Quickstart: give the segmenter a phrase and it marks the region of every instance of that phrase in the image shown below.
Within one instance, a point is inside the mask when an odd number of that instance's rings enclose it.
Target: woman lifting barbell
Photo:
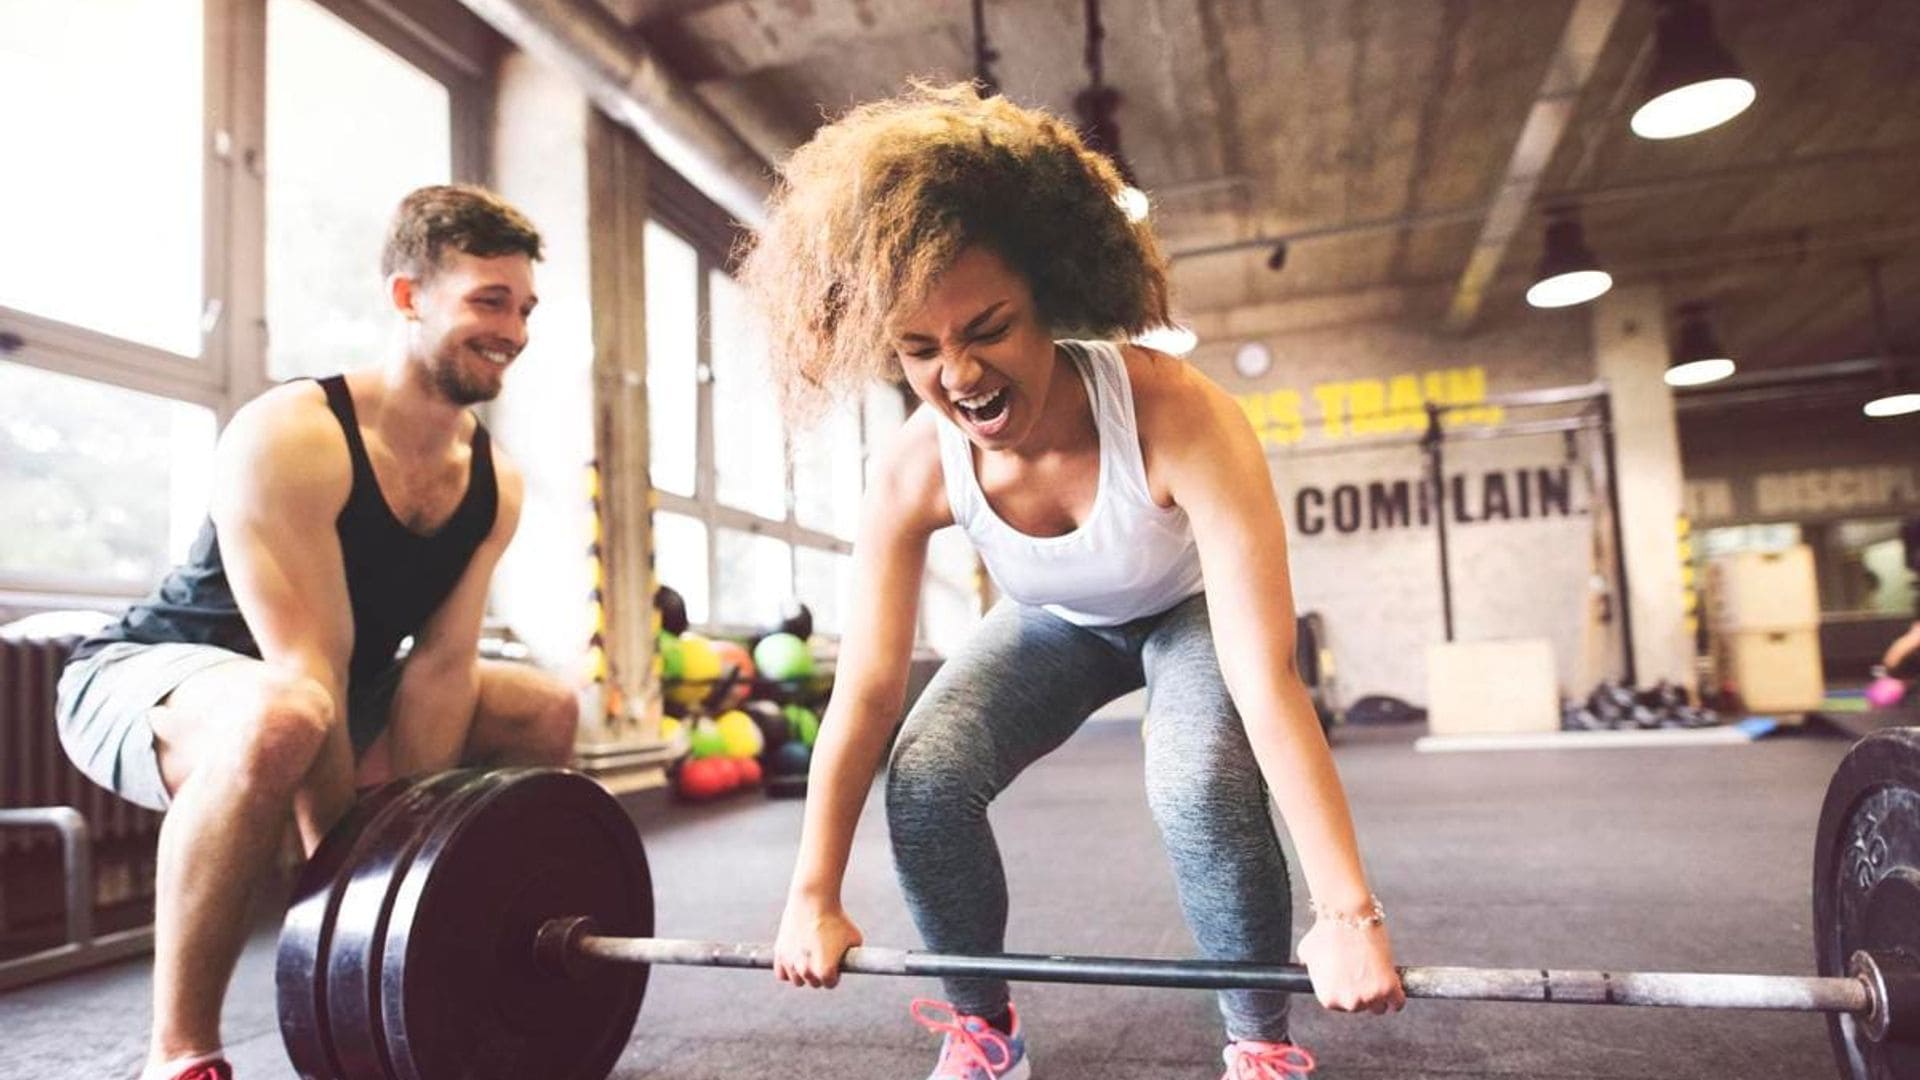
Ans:
[[[1346,801],[1311,701],[1293,667],[1294,618],[1282,521],[1258,439],[1232,399],[1178,359],[1113,341],[1169,322],[1167,265],[1150,231],[1116,205],[1120,175],[1058,118],[959,86],[919,86],[825,126],[790,159],[741,276],[768,322],[774,378],[797,425],[874,380],[905,381],[921,402],[874,469],[854,551],[856,581],[831,703],[814,757],[802,842],[777,943],[776,974],[795,985],[834,986],[843,952],[863,939],[839,896],[857,819],[902,705],[929,535],[948,524],[962,526],[1005,596],[919,698],[894,742],[885,798],[899,880],[928,948],[955,953],[1001,953],[1009,899],[986,805],[1026,767],[1062,743],[1101,703],[1146,685],[1146,782],[1187,921],[1208,958],[1284,962],[1292,933],[1287,867],[1267,801],[1278,802],[1310,888],[1316,919],[1298,947],[1320,1001],[1335,1009],[1383,1012],[1404,1004],[1381,909],[1366,880]],[[950,1003],[915,1002],[914,1016],[946,1037],[933,1077],[979,1080],[1026,1076],[1026,1043],[1003,980],[948,978]],[[1284,1077],[1309,1072],[1313,1059],[1290,1042],[1286,995],[1266,991],[1223,991],[1229,1078]]]

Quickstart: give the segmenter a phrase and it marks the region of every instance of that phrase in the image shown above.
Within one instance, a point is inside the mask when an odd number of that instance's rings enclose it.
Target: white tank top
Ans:
[[[1051,538],[1024,534],[1005,522],[987,502],[974,468],[971,443],[957,425],[942,415],[937,427],[945,489],[956,523],[966,532],[1002,593],[1020,603],[1040,607],[1074,624],[1106,627],[1164,611],[1202,590],[1200,560],[1185,510],[1161,507],[1153,501],[1147,480],[1124,355],[1112,342],[1060,342],[1085,383],[1099,438],[1098,488],[1091,511],[1075,531]]]

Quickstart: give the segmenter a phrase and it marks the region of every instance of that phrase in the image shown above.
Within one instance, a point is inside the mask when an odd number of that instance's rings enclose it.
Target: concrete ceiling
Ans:
[[[1397,289],[1418,297],[1412,311],[1440,328],[1489,219],[1528,150],[1515,148],[1538,104],[1560,95],[1572,104],[1533,170],[1521,220],[1484,291],[1484,319],[1510,316],[1539,256],[1541,209],[1562,203],[1580,207],[1590,245],[1621,283],[1660,282],[1674,301],[1708,301],[1720,337],[1747,370],[1815,364],[1875,353],[1864,261],[1882,258],[1897,352],[1920,352],[1920,5],[1912,0],[1712,0],[1720,36],[1759,88],[1757,104],[1726,127],[1662,144],[1635,138],[1626,126],[1649,56],[1655,8],[1643,0],[1104,0],[1106,79],[1125,95],[1119,116],[1126,156],[1155,201],[1154,222],[1175,261],[1180,307],[1199,316],[1313,297]],[[828,115],[897,90],[909,75],[958,80],[974,73],[970,0],[597,0],[768,158],[778,162]],[[1085,84],[1083,0],[986,0],[986,23],[1004,93],[1071,116],[1071,97]],[[1569,78],[1566,48],[1585,20],[1593,41],[1577,78]],[[1268,270],[1269,238],[1294,237],[1283,271]]]

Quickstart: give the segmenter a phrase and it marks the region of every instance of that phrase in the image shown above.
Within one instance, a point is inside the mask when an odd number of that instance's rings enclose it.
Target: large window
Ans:
[[[204,515],[214,438],[212,410],[20,365],[0,362],[0,571],[7,579],[54,589],[121,586],[128,591],[143,590],[184,554]]]
[[[695,496],[698,459],[696,424],[699,411],[699,308],[700,258],[692,244],[651,220],[644,232],[645,262],[644,274],[648,376],[650,473],[654,488],[687,497]]]
[[[435,5],[430,20],[399,16],[401,6],[339,0],[0,0],[0,589],[25,607],[57,595],[137,596],[182,555],[204,517],[216,425],[274,379],[377,361],[387,318],[378,269],[381,235],[399,197],[418,184],[477,178],[495,37],[458,4]]]
[[[82,17],[71,0],[5,0],[0,6],[0,238],[0,305],[185,357],[200,356],[204,273],[203,250],[204,27],[201,0],[88,0]]]
[[[809,430],[789,433],[782,422],[763,337],[753,324],[743,292],[726,271],[713,237],[695,238],[662,221],[651,221],[646,232],[645,262],[651,471],[657,503],[654,521],[655,568],[660,580],[685,596],[691,620],[729,629],[759,629],[774,620],[785,602],[797,598],[812,610],[817,632],[839,634],[850,586],[850,554],[863,486],[863,465],[875,444],[901,422],[899,394],[878,389],[875,404],[841,410]]]
[[[382,359],[392,321],[379,271],[384,234],[400,196],[419,186],[449,182],[452,166],[451,96],[448,87],[311,0],[269,0],[267,15],[267,132],[272,164],[266,175],[268,365],[274,380],[329,374]]]
[[[743,291],[721,270],[709,272],[710,367],[712,372],[713,436],[716,495],[721,503],[773,521],[786,517],[787,493],[785,434],[774,389],[767,375],[765,344],[748,321]]]

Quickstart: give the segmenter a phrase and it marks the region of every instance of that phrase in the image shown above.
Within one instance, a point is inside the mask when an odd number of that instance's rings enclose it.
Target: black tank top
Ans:
[[[365,686],[392,665],[400,642],[417,631],[450,593],[496,520],[498,497],[488,432],[476,422],[466,494],[448,521],[430,536],[412,532],[393,515],[381,492],[362,439],[353,404],[343,375],[318,380],[346,438],[352,463],[352,490],[335,523],[343,554],[355,635],[348,684]],[[115,642],[152,643],[181,642],[213,645],[258,659],[260,651],[240,612],[224,570],[216,531],[210,517],[202,526],[185,563],[172,570],[149,597],[131,607],[120,620],[75,649],[75,660]]]

